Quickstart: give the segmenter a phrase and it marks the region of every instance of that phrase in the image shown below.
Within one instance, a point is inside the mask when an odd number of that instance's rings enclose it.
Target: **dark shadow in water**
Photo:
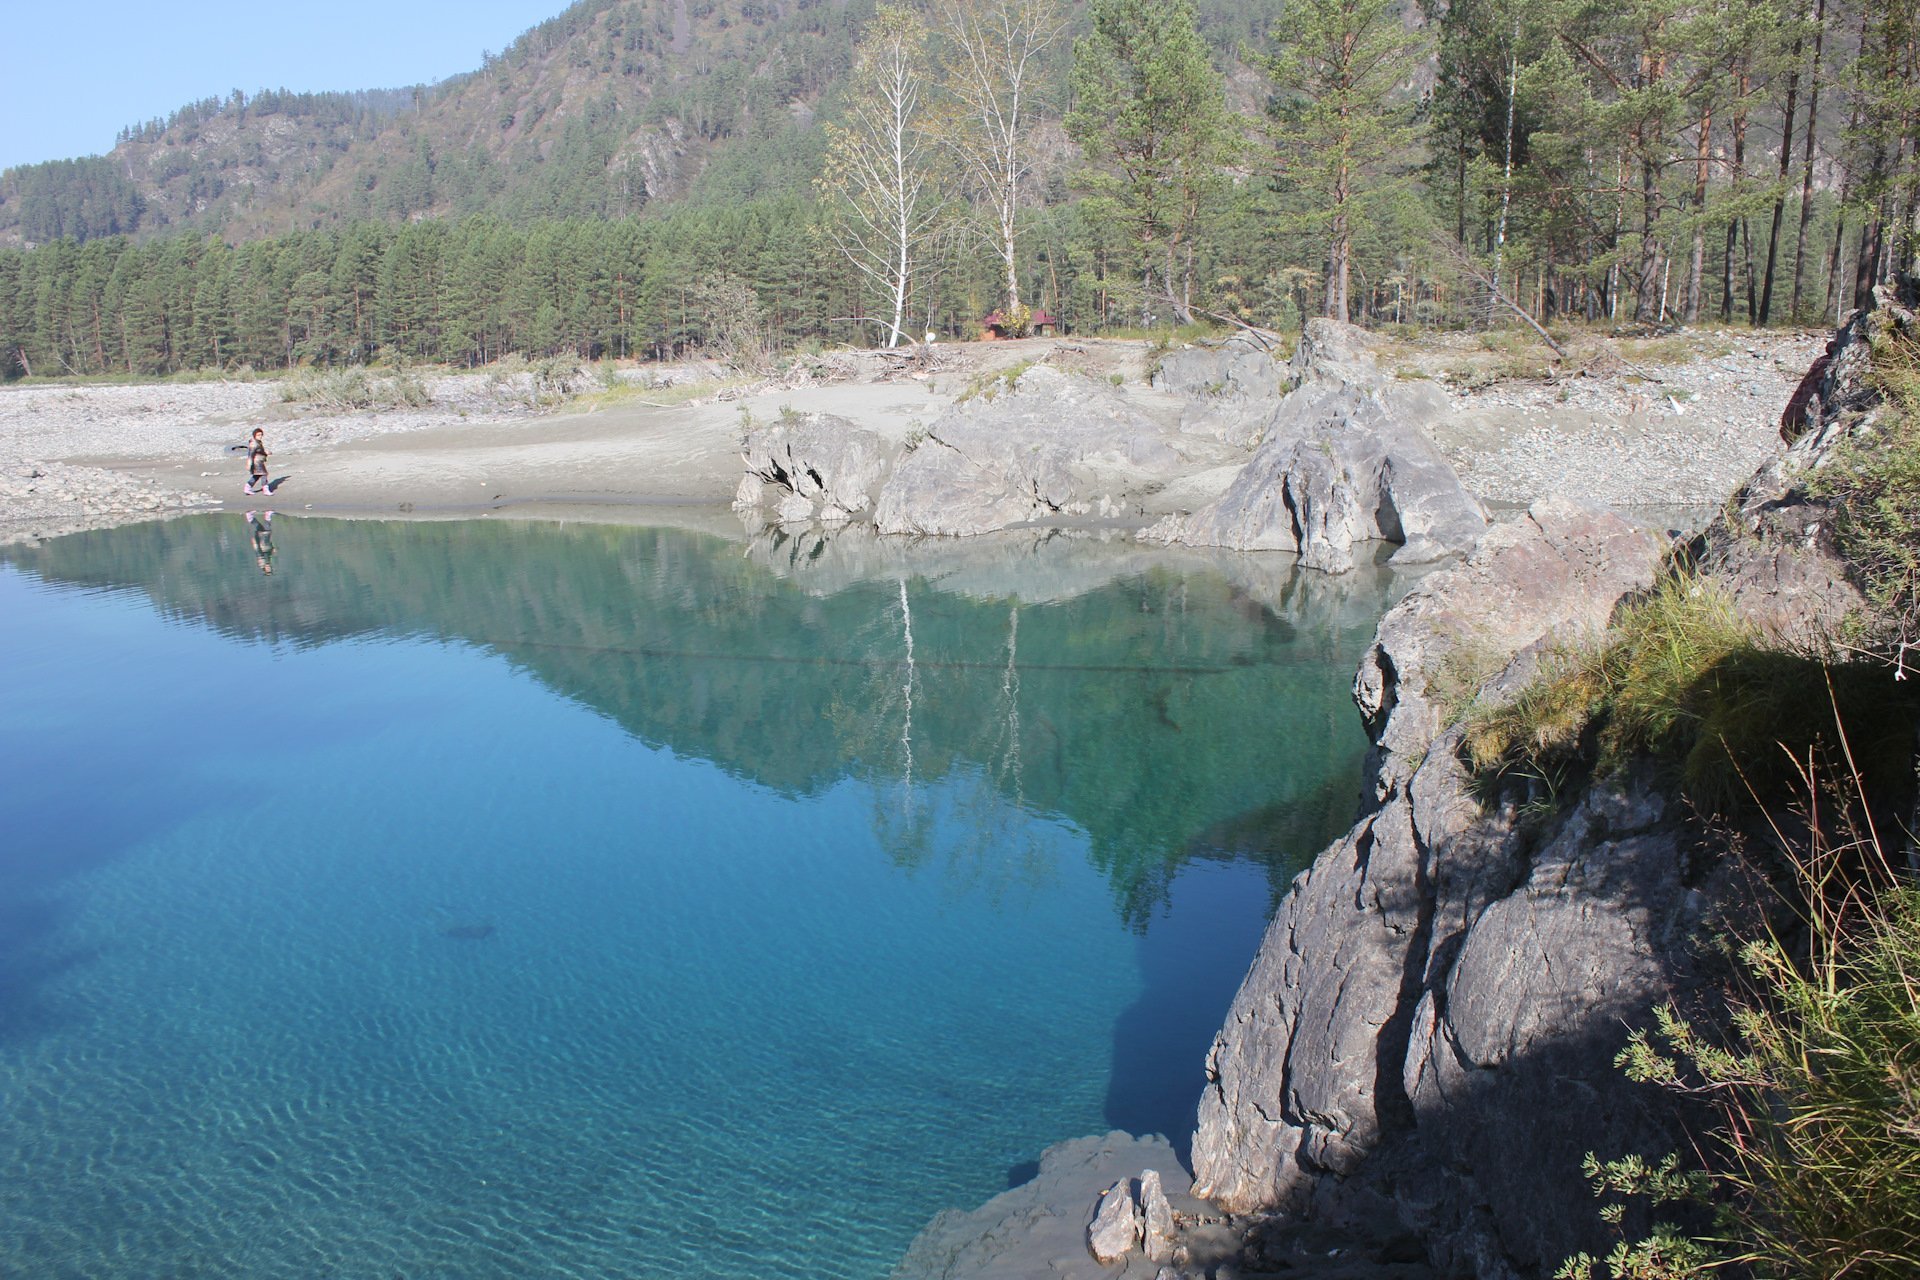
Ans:
[[[1175,905],[1149,922],[1137,945],[1144,989],[1114,1022],[1110,1082],[1104,1108],[1105,1124],[1135,1134],[1166,1135],[1183,1162],[1189,1162],[1198,1099],[1204,1086],[1206,1056],[1277,903],[1293,876],[1348,825],[1356,806],[1352,776],[1357,773],[1361,752],[1355,747],[1350,768],[1337,770],[1315,791],[1222,824],[1216,835],[1241,838],[1200,851],[1171,889]],[[1246,868],[1234,875],[1233,863],[1251,862],[1268,872],[1264,893],[1253,886]]]
[[[67,900],[69,882],[112,863],[142,841],[219,801],[180,777],[164,776],[152,760],[135,762],[108,752],[75,759],[50,747],[34,758],[2,761],[12,793],[22,800],[0,805],[0,940],[0,1048],[13,1046],[58,1027],[62,1018],[56,986],[67,974],[99,957],[99,950],[62,941],[73,911]],[[53,786],[69,789],[78,775],[94,779],[85,809],[52,816],[21,809],[25,797],[48,793]]]
[[[1022,1186],[1036,1178],[1041,1170],[1037,1159],[1013,1164],[1007,1172],[1006,1187],[1010,1189]]]

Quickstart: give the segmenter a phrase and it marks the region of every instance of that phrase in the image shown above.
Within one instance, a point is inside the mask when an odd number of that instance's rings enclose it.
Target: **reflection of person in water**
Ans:
[[[255,552],[258,566],[263,574],[271,575],[274,550],[271,523],[274,514],[270,509],[262,516],[251,510],[245,513],[250,526],[252,545]]]

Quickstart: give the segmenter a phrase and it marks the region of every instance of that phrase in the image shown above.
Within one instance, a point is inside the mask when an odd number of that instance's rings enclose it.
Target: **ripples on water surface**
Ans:
[[[1050,1142],[1115,1126],[1185,1137],[1209,1038],[1249,958],[1274,893],[1350,810],[1361,744],[1345,687],[1391,584],[1293,575],[1270,560],[1184,560],[1114,542],[1062,538],[912,546],[861,538],[739,543],[686,532],[544,525],[277,522],[272,576],[261,574],[244,521],[207,516],[0,550],[0,1276],[49,1277],[881,1277],[932,1213],[982,1202]]]

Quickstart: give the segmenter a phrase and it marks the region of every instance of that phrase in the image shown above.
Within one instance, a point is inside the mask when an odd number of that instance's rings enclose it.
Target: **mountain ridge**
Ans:
[[[835,114],[835,97],[876,0],[580,0],[471,70],[434,83],[400,88],[304,93],[270,90],[204,99],[123,131],[109,154],[21,165],[0,173],[0,246],[185,232],[217,235],[232,243],[370,218],[394,223],[487,212],[521,224],[539,218],[619,218],[651,206],[684,202],[728,202],[809,191],[826,147],[815,119]],[[1217,58],[1233,70],[1242,41],[1262,34],[1279,6],[1272,0],[1241,6],[1206,0],[1199,17]],[[1061,87],[1070,50],[1063,41],[1052,70]],[[1065,162],[1064,148],[1050,147],[1054,172]],[[1072,4],[1068,15],[1078,26],[1083,6]]]
[[[621,216],[683,195],[718,143],[757,142],[811,123],[814,107],[843,73],[869,0],[583,0],[530,30],[474,71],[409,89],[303,94],[269,91],[206,99],[125,131],[109,154],[16,167],[0,175],[0,243],[24,245],[58,239],[189,231],[242,240],[367,218],[396,222],[485,211],[520,220],[545,216]]]

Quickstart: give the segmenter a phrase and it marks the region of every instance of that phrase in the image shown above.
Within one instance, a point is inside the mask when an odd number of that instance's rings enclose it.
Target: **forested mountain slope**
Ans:
[[[720,203],[809,190],[825,149],[815,112],[835,113],[834,91],[845,75],[874,0],[580,0],[468,74],[410,90],[308,94],[267,91],[204,100],[124,131],[109,155],[23,166],[0,175],[0,245],[182,230],[219,233],[230,242],[371,218],[388,222],[486,211],[519,223],[538,218],[620,217],[689,196]],[[1275,0],[1240,5],[1211,0],[1200,6],[1202,28],[1219,54],[1231,60],[1241,41],[1262,34],[1279,7]],[[1064,82],[1067,50],[1062,44],[1053,73]]]
[[[0,175],[0,249],[0,314],[0,378],[421,359],[483,364],[508,353],[593,359],[744,346],[765,354],[802,344],[974,335],[996,310],[1018,331],[1043,310],[1068,332],[1089,333],[1222,317],[1287,330],[1314,314],[1378,325],[1477,327],[1523,321],[1558,353],[1551,325],[1788,324],[1841,315],[1896,271],[1920,269],[1920,19],[1913,5],[1863,0],[1651,0],[1625,8],[1571,0],[876,0],[582,0],[470,74],[412,91],[212,98],[125,133],[111,155],[28,166]]]

